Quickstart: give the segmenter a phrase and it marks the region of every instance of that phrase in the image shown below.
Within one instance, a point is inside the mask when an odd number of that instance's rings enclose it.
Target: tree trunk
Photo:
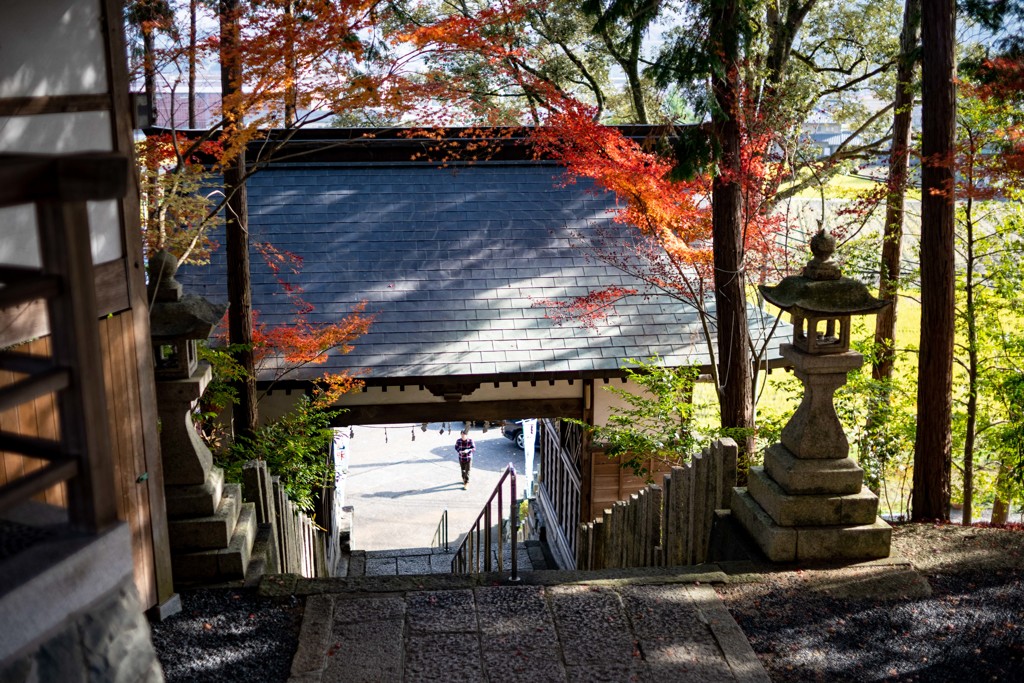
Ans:
[[[155,61],[155,49],[153,32],[155,29],[150,25],[143,24],[141,31],[143,42],[143,73],[146,104],[149,114],[149,126],[157,126],[158,114],[156,107],[155,90],[155,76],[156,72]]]
[[[1010,470],[1005,463],[1000,463],[995,483],[996,495],[993,504],[991,519],[992,525],[1005,525],[1008,521],[1010,510],[1010,506],[1009,501],[1005,500],[1001,494],[1006,488],[1009,483]]]
[[[966,242],[965,286],[965,313],[967,325],[968,365],[968,396],[963,457],[963,525],[968,526],[972,524],[974,455],[977,425],[979,360],[977,323],[975,317],[975,284],[973,276],[976,261],[972,212],[973,208],[973,199],[968,197],[964,208],[965,218],[964,222]],[[970,153],[971,165],[967,170],[968,186],[974,188],[973,160],[976,152],[972,143]]]
[[[295,42],[294,38],[295,24],[294,18],[295,2],[288,2],[285,6],[284,11],[287,17],[286,24],[288,28],[285,50],[285,67],[286,79],[284,97],[284,128],[292,128],[297,122],[297,64],[295,54]]]
[[[737,0],[725,0],[718,18],[719,53],[722,59],[722,72],[712,77],[712,89],[717,109],[713,123],[713,132],[720,151],[717,171],[712,185],[712,217],[714,273],[718,341],[719,387],[722,427],[753,429],[752,373],[750,355],[749,332],[747,324],[742,211],[742,189],[740,179],[740,128],[737,120],[739,103],[737,62],[738,40],[736,25],[738,14]],[[748,459],[753,450],[753,435],[738,440],[745,443],[744,451]]]
[[[893,135],[889,161],[889,192],[886,199],[886,210],[882,246],[879,298],[892,303],[877,315],[874,339],[876,354],[872,372],[875,380],[891,379],[895,356],[894,347],[904,219],[904,210],[910,142],[915,58],[920,31],[921,11],[921,0],[906,0],[897,69],[897,84],[895,96]]]
[[[225,249],[228,269],[228,315],[230,344],[239,346],[236,357],[247,376],[237,384],[238,402],[234,408],[234,428],[236,436],[250,436],[256,429],[258,420],[255,372],[253,352],[253,327],[250,280],[245,154],[244,149],[237,157],[225,163],[223,174],[226,203]],[[222,99],[226,111],[229,107],[231,98],[242,86],[242,66],[239,50],[238,0],[220,0],[220,20]],[[226,129],[226,134],[231,135],[231,129]]]
[[[954,328],[954,210],[952,154],[954,147],[955,103],[955,75],[954,52],[955,0],[932,0],[922,5],[922,207],[921,230],[921,318],[918,390],[918,418],[915,448],[912,519],[918,521],[933,519],[949,520],[951,454],[951,395]]]
[[[191,130],[196,128],[196,73],[197,67],[196,60],[197,38],[197,6],[198,0],[189,0],[189,32],[188,55],[188,126]]]

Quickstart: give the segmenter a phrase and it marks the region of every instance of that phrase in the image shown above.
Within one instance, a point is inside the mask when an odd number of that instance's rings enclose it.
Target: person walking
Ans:
[[[455,448],[458,454],[461,470],[463,482],[463,489],[467,489],[472,462],[472,458],[475,451],[475,445],[473,441],[469,436],[469,430],[464,428],[461,432],[461,437],[455,442]]]

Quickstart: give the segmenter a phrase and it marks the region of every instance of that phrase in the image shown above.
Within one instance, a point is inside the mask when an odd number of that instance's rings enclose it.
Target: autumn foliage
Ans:
[[[643,239],[628,243],[617,241],[597,246],[598,257],[641,279],[652,288],[680,299],[704,312],[704,303],[713,286],[711,176],[703,173],[687,179],[677,179],[673,172],[677,161],[669,153],[656,151],[625,135],[622,130],[595,122],[591,107],[563,98],[532,137],[538,153],[558,159],[565,165],[567,184],[584,178],[593,182],[597,190],[611,192],[620,204],[613,220],[636,228]],[[760,278],[767,268],[775,268],[778,255],[777,233],[784,227],[782,217],[770,213],[767,198],[777,183],[775,166],[765,160],[764,143],[748,138],[741,164],[744,205],[746,268]],[[589,325],[612,307],[614,301],[637,291],[612,285],[603,290],[563,302],[543,302],[551,306],[551,316],[558,321],[574,319]],[[660,138],[655,137],[647,143],[656,146]]]

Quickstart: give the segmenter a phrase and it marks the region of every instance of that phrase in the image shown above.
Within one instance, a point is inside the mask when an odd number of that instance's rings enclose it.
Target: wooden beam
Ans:
[[[48,114],[61,114],[94,111],[110,111],[112,104],[111,96],[105,92],[101,94],[53,95],[49,96],[0,98],[0,116],[18,116]]]
[[[108,152],[56,155],[0,154],[0,206],[11,206],[44,201],[56,201],[69,202],[108,199],[120,199],[127,190],[129,171],[128,159],[125,155]]]
[[[69,372],[64,368],[52,368],[38,374],[23,379],[0,389],[0,411],[7,410],[40,397],[66,388],[69,383]]]
[[[495,421],[505,419],[541,417],[580,417],[583,412],[583,398],[564,398],[560,399],[525,399],[498,401],[392,404],[357,406],[343,406],[344,410],[333,422],[334,426],[343,426],[365,424],[394,424],[447,421]]]
[[[74,460],[64,460],[51,463],[1,487],[0,488],[0,514],[5,511],[23,502],[32,496],[47,489],[56,484],[72,479],[78,473],[78,463]]]
[[[36,338],[47,336],[50,332],[45,302],[38,300],[0,310],[0,348],[6,348]],[[124,258],[95,266],[94,274],[97,308],[97,319],[126,310],[129,306],[129,294],[124,274],[126,266]]]

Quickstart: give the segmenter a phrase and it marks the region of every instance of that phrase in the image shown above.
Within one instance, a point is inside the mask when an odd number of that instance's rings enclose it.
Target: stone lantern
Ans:
[[[781,441],[766,449],[763,467],[751,467],[747,487],[733,490],[732,513],[752,536],[770,560],[776,561],[868,560],[889,556],[891,528],[877,516],[878,498],[863,486],[863,471],[849,456],[849,444],[833,404],[833,393],[846,382],[847,373],[863,364],[863,355],[849,349],[851,316],[875,313],[889,304],[874,298],[862,283],[843,276],[831,257],[835,247],[835,239],[822,230],[811,239],[812,258],[800,276],[785,277],[777,286],[759,286],[765,299],[793,316],[794,340],[781,346],[780,353],[790,361],[805,390],[799,407],[781,432]]]
[[[206,338],[224,315],[227,306],[213,304],[198,295],[182,295],[182,285],[175,279],[178,261],[164,251],[149,260],[149,286],[151,334],[156,364],[155,371],[165,498],[172,571],[176,582],[195,583],[218,583],[243,579],[250,560],[256,528],[255,505],[244,503],[240,485],[225,482],[223,470],[214,465],[212,454],[196,431],[194,414],[212,375],[210,364],[197,362],[196,342]]]
[[[174,278],[179,262],[165,250],[154,255],[150,261],[149,299],[151,303],[150,324],[155,363],[155,373],[158,380],[188,379],[196,372],[198,365],[196,346],[198,341],[208,338],[213,328],[225,314],[226,306],[213,304],[198,295],[182,295],[182,285]]]

